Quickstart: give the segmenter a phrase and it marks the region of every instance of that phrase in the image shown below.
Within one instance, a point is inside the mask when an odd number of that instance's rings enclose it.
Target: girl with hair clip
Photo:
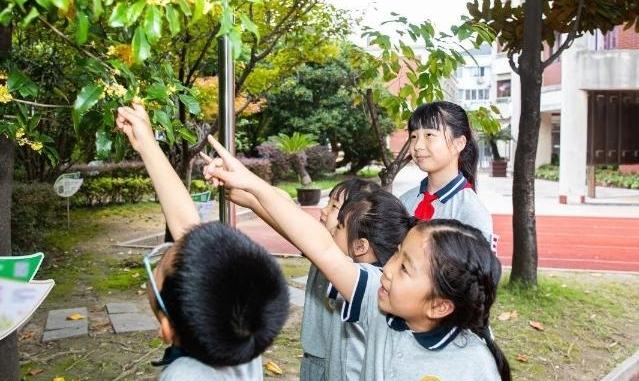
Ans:
[[[364,363],[359,380],[399,380],[420,379],[510,381],[511,377],[508,362],[491,335],[488,323],[501,273],[501,265],[479,230],[453,220],[436,220],[421,222],[411,229],[381,272],[378,267],[364,263],[354,263],[319,222],[292,204],[268,184],[247,169],[215,140],[210,138],[211,143],[220,156],[209,164],[205,175],[214,185],[223,184],[227,187],[240,189],[253,194],[283,232],[313,262],[345,299],[346,304],[342,318],[348,322],[357,322],[363,329],[366,345]]]
[[[437,218],[454,219],[478,228],[492,245],[497,244],[493,233],[491,216],[475,192],[477,179],[478,147],[472,133],[467,114],[461,106],[450,102],[441,101],[423,104],[414,111],[408,123],[411,156],[416,165],[429,174],[418,185],[401,195],[400,199],[410,213],[420,220],[428,220]]]

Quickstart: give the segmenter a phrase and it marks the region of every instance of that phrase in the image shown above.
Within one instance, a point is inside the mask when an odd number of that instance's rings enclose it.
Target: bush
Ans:
[[[257,149],[259,157],[264,158],[269,160],[271,165],[272,179],[274,183],[288,178],[292,170],[288,156],[281,151],[271,142],[265,142],[258,146]]]
[[[217,191],[212,185],[203,180],[199,179],[191,180],[190,193],[200,193],[208,191],[211,191],[211,200],[215,198]]]
[[[639,189],[639,175],[635,174],[624,174],[619,172],[617,166],[613,166],[603,165],[596,168],[595,178],[597,186],[606,186],[633,189]],[[536,178],[554,181],[559,181],[559,167],[552,165],[545,165],[540,167],[536,171]]]
[[[252,172],[267,182],[272,183],[273,177],[272,168],[272,164],[269,159],[261,158],[253,158],[239,157],[238,159]]]
[[[63,198],[56,195],[52,185],[43,183],[14,183],[12,193],[11,216],[12,242],[12,250],[16,253],[23,253],[32,250],[41,245],[46,230],[60,220],[63,202]]]
[[[154,190],[150,178],[140,177],[108,177],[85,178],[84,182],[80,189],[72,199],[73,205],[78,206],[85,206],[106,205],[116,203],[135,203],[154,194]]]
[[[314,179],[335,171],[336,158],[327,146],[318,145],[304,150],[307,158],[307,163],[306,167],[310,176]]]

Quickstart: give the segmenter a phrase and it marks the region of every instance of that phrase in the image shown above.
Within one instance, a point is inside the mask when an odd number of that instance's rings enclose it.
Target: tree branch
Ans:
[[[374,104],[372,94],[372,89],[368,88],[366,91],[365,96],[367,108],[369,113],[372,126],[381,149],[382,157],[385,167],[388,167],[392,164],[386,154],[385,146],[383,138],[380,129],[378,117],[375,105]]]
[[[66,41],[69,45],[84,54],[96,60],[102,65],[108,69],[111,69],[111,67],[99,58],[89,51],[83,48],[75,43],[68,37],[54,26],[47,21],[43,16],[39,16],[38,19],[56,34]]]
[[[546,60],[542,62],[542,71],[556,60],[563,51],[571,46],[575,38],[576,38],[583,11],[585,0],[580,0],[579,3],[576,18],[572,29],[560,47]]]
[[[71,108],[74,106],[68,105],[63,105],[45,104],[29,101],[13,98],[12,101],[19,103],[25,104],[38,107],[51,108]]]
[[[220,27],[220,24],[217,24],[213,30],[210,33],[204,46],[196,60],[189,71],[186,78],[185,83],[187,87],[191,85],[191,80],[203,58],[211,44],[213,40],[219,31]]]

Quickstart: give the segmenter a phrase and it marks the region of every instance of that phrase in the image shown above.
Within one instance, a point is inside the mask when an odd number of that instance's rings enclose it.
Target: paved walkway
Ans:
[[[581,205],[562,205],[558,203],[557,190],[557,183],[537,180],[536,185],[536,198],[539,263],[541,267],[572,269],[639,272],[639,191],[598,187],[597,193],[601,197]],[[512,228],[511,178],[498,179],[482,174],[479,177],[479,186],[478,193],[493,216],[494,230],[500,237],[498,254],[504,265],[510,265],[513,247]],[[239,222],[238,228],[266,247],[270,252],[289,255],[299,255],[299,251],[259,219],[252,219]],[[410,188],[425,175],[414,166],[408,166],[398,175],[393,187],[393,194],[400,194]],[[319,207],[305,209],[313,215],[319,218]]]

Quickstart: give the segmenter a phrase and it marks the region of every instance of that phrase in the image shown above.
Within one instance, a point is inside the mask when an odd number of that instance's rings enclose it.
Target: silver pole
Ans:
[[[221,36],[218,41],[218,69],[219,91],[219,111],[218,115],[219,131],[219,141],[235,156],[235,113],[234,106],[235,94],[234,71],[234,65],[230,41],[227,36]],[[224,193],[224,189],[220,186],[219,193],[219,210],[220,221],[231,226],[235,227],[236,223],[235,208],[233,204],[227,199]],[[224,6],[227,6],[227,0],[224,0]]]

